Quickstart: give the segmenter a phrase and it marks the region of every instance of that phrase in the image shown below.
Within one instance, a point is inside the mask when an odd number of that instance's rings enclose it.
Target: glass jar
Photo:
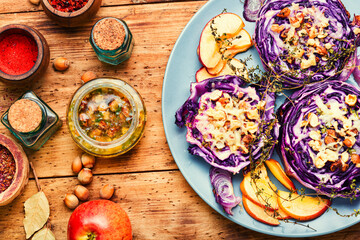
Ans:
[[[144,103],[139,93],[127,83],[119,79],[109,78],[99,78],[90,81],[81,86],[75,93],[72,98],[69,105],[67,115],[67,122],[72,138],[79,147],[86,152],[92,155],[102,157],[114,157],[125,153],[135,146],[139,141],[143,135],[146,121],[146,111]],[[80,115],[83,109],[89,109],[91,105],[87,105],[84,108],[84,102],[88,103],[88,96],[94,96],[94,93],[99,92],[103,92],[104,89],[111,89],[119,93],[127,99],[131,107],[130,114],[132,117],[131,123],[126,132],[118,138],[107,141],[99,141],[85,130],[80,123],[81,119]],[[99,108],[91,107],[96,110],[90,110],[94,113],[103,115],[106,113],[98,110]],[[95,126],[100,123],[96,119],[92,119],[90,125]],[[122,114],[123,109],[119,107],[121,114]],[[108,106],[103,108],[104,109],[110,108]],[[107,120],[110,122],[115,120]]]
[[[35,150],[39,150],[43,145],[62,125],[62,123],[57,114],[43,101],[32,91],[28,91],[22,95],[18,100],[25,99],[30,100],[34,102],[40,107],[42,116],[39,124],[34,130],[27,132],[20,132],[15,129],[11,125],[9,121],[9,112],[10,108],[1,116],[1,121],[18,140],[26,147]]]
[[[134,40],[132,34],[125,21],[115,18],[111,17],[107,17],[99,20],[94,25],[91,31],[90,40],[91,45],[97,55],[98,59],[103,62],[113,65],[117,65],[130,58],[134,45]],[[94,36],[94,29],[96,29],[97,25],[103,21],[108,19],[117,21],[123,28],[125,32],[125,37],[120,46],[114,49],[110,50],[105,50],[98,45]],[[104,39],[114,38],[114,34],[110,34],[107,38],[104,35]],[[104,31],[104,34],[108,33],[110,31]]]

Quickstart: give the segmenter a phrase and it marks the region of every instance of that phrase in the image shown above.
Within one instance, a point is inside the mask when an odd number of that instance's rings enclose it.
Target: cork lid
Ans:
[[[8,119],[10,124],[16,131],[25,133],[34,131],[40,124],[42,120],[42,111],[39,105],[35,102],[31,100],[27,99],[20,99],[15,102],[10,108],[8,114]]]
[[[120,22],[113,18],[105,18],[107,19],[100,20],[95,26],[93,30],[93,38],[96,44],[100,49],[107,50],[114,50],[120,47],[123,43],[126,35],[124,27]]]

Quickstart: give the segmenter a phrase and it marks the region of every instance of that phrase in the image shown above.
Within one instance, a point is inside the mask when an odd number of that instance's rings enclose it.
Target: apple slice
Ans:
[[[210,21],[211,26],[210,27],[215,30],[214,31],[218,37],[226,39],[234,37],[240,32],[245,25],[244,21],[241,18],[241,17],[236,14],[232,13],[223,13],[218,15],[211,20]]]
[[[216,77],[228,75],[237,75],[241,76],[245,78],[248,78],[248,74],[247,69],[246,69],[244,64],[242,63],[237,59],[231,59],[229,63],[226,63],[224,68],[219,74],[215,75],[211,75],[205,67],[200,68],[196,73],[195,76],[197,82],[200,82],[206,79]]]
[[[213,78],[214,76],[208,73],[207,69],[204,67],[202,67],[196,72],[195,77],[197,82],[200,82],[204,80],[209,78]]]
[[[279,162],[273,159],[268,159],[270,160],[265,161],[266,165],[279,182],[283,184],[287,189],[294,192],[295,191],[296,193],[296,189],[295,186],[288,176],[285,173]]]
[[[241,30],[244,26],[244,22],[242,20],[238,15],[231,13],[223,13],[216,16],[209,21],[205,26],[201,34],[199,45],[199,58],[201,62],[205,67],[210,68],[214,68],[218,64],[222,57],[222,54],[220,53],[221,41],[217,42],[217,38],[230,38],[237,35]]]
[[[251,179],[251,171],[245,175],[243,180],[240,185],[241,193],[254,203],[264,208],[275,210],[279,208],[277,200],[277,195],[275,191],[277,190],[276,186],[271,182],[267,175],[267,173],[261,173],[259,178]],[[266,172],[266,168],[265,171]]]
[[[278,219],[274,217],[274,211],[268,210],[265,209],[258,205],[254,203],[249,199],[245,196],[243,194],[243,198],[242,199],[244,208],[248,214],[256,220],[269,225],[276,226],[280,224],[279,220]]]
[[[299,221],[306,221],[311,220],[323,214],[328,208],[331,204],[330,200],[319,197],[301,196],[296,193],[294,193],[278,190],[278,203],[280,208],[287,214],[293,218]]]
[[[224,68],[226,64],[227,61],[223,59],[222,58],[214,68],[208,68],[207,70],[209,74],[214,75],[214,76],[219,74]]]
[[[227,44],[229,45],[228,49],[236,49],[240,51],[241,52],[243,52],[247,50],[254,45],[253,44],[250,34],[244,29],[242,29],[239,33],[239,34],[232,38],[231,38]]]

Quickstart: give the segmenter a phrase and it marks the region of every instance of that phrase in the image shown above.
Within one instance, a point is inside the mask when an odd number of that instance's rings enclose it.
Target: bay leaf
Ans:
[[[50,210],[49,203],[45,195],[41,190],[40,192],[39,192],[35,194],[25,201],[24,205],[25,209],[25,217],[23,221],[24,226],[26,235],[26,239],[30,238],[35,232],[42,228],[47,221],[49,217],[50,213]]]
[[[48,228],[46,227],[40,230],[41,231],[36,232],[32,238],[32,240],[55,240],[55,236],[51,230]]]

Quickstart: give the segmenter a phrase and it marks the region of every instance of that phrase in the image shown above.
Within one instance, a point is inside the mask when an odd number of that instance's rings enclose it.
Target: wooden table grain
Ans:
[[[51,21],[44,13],[41,8],[33,5],[26,0],[0,0],[0,26],[13,23],[26,24],[39,30],[47,39],[51,53],[51,63],[56,57],[65,56],[71,61],[71,66],[65,73],[57,72],[50,66],[44,75],[32,83],[19,86],[0,83],[0,115],[4,112],[14,100],[27,90],[32,90],[51,106],[59,115],[63,123],[62,128],[37,152],[26,150],[28,156],[36,168],[43,190],[49,199],[51,211],[50,220],[57,239],[66,239],[67,223],[72,211],[66,208],[63,203],[64,195],[72,191],[78,183],[77,178],[71,170],[71,162],[81,151],[74,143],[69,134],[65,116],[68,103],[73,93],[82,83],[80,77],[85,71],[92,70],[99,76],[120,78],[128,82],[138,90],[143,97],[148,111],[148,120],[144,136],[136,147],[124,155],[111,159],[98,159],[94,171],[94,180],[89,186],[91,199],[99,199],[99,188],[108,183],[116,185],[116,191],[112,200],[120,204],[128,213],[132,223],[134,239],[240,239],[263,240],[279,238],[251,231],[238,225],[223,217],[206,204],[190,187],[178,169],[169,150],[163,129],[161,113],[161,97],[163,77],[169,56],[177,38],[189,20],[207,1],[183,0],[103,0],[102,7],[94,19],[83,26],[70,29],[60,27]],[[90,30],[95,21],[105,16],[112,16],[124,19],[128,24],[134,36],[136,44],[131,59],[116,67],[103,64],[98,60],[89,43]],[[23,202],[38,191],[32,175],[22,195],[9,205],[0,208],[0,239],[26,239],[22,221],[24,217]],[[342,239],[360,239],[359,224],[347,229],[328,235],[311,239],[335,240]],[[0,133],[9,135],[11,133],[1,124]]]

